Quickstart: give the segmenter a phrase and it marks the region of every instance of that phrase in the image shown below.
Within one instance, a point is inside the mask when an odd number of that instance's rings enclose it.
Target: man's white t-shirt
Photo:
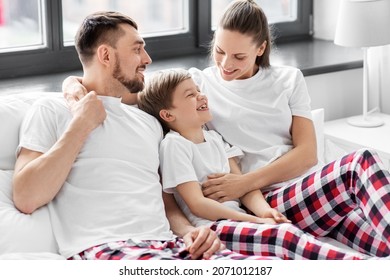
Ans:
[[[189,70],[195,82],[200,88],[201,92],[208,97],[209,108],[213,118],[207,125],[210,129],[214,129],[221,134],[226,142],[241,149],[245,153],[240,162],[242,172],[246,173],[267,165],[292,149],[291,125],[293,115],[311,119],[310,99],[304,78],[300,70],[292,67],[284,66],[274,66],[264,69],[260,68],[258,72],[251,78],[240,80],[226,81],[221,78],[218,68],[214,66],[202,71],[193,67]]]
[[[162,197],[162,190],[158,173],[159,163],[159,144],[162,138],[162,128],[156,119],[135,107],[124,105],[119,98],[101,96],[107,113],[107,117],[102,125],[96,128],[89,136],[75,161],[66,181],[53,201],[48,204],[53,230],[61,253],[64,257],[69,257],[93,246],[113,241],[126,240],[130,238],[141,240],[169,240],[173,238],[165,213]],[[72,116],[63,98],[47,98],[36,101],[27,115],[21,127],[19,150],[22,147],[44,153],[48,151],[62,134],[70,122]]]
[[[180,184],[188,182],[197,182],[202,183],[207,180],[207,176],[213,173],[230,173],[229,158],[243,155],[240,150],[225,143],[220,135],[214,131],[204,131],[205,142],[196,144],[180,135],[178,132],[170,131],[161,142],[160,151],[160,165],[162,176],[163,186],[164,192],[173,193],[179,206],[190,222],[195,226],[206,225],[210,224],[212,221],[195,216],[181,197],[176,188]],[[223,203],[230,208],[244,213],[245,211],[239,207],[239,201],[228,201]]]

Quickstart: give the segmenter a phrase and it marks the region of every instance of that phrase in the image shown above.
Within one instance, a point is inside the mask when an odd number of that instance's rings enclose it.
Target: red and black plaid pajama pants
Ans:
[[[275,256],[285,259],[365,259],[371,256],[381,257],[390,256],[390,174],[383,166],[376,153],[368,150],[359,150],[325,166],[320,170],[292,184],[273,191],[265,195],[269,204],[283,213],[291,220],[293,224],[263,225],[225,220],[215,222],[212,227],[229,249],[243,254],[269,256]],[[318,240],[317,236],[330,236],[362,253],[348,253],[336,247]]]
[[[191,259],[184,242],[182,238],[175,238],[177,239],[166,241],[143,241],[132,239],[125,241],[116,241],[92,247],[69,258],[69,260],[186,260]],[[266,260],[279,259],[275,257],[265,257],[256,255],[243,255],[226,249],[216,253],[210,257],[210,260]]]

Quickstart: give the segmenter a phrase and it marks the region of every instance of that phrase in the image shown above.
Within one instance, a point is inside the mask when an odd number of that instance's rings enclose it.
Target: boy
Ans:
[[[156,117],[162,125],[166,135],[160,146],[160,165],[164,191],[169,193],[173,193],[180,207],[194,226],[209,225],[213,221],[220,219],[228,219],[258,223],[268,223],[273,224],[285,222],[289,222],[285,216],[269,206],[259,190],[253,191],[240,198],[243,205],[255,215],[248,214],[241,208],[238,201],[229,201],[220,203],[204,196],[202,192],[201,183],[206,180],[207,176],[212,173],[241,173],[235,157],[243,154],[239,150],[223,142],[222,138],[217,132],[204,130],[203,127],[212,117],[209,110],[206,96],[200,93],[198,88],[187,71],[182,69],[172,69],[170,70],[162,71],[152,77],[148,83],[146,89],[139,96],[139,108]]]

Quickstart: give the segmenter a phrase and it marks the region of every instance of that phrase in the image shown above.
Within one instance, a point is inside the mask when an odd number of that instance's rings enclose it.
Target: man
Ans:
[[[168,198],[164,209],[158,171],[158,147],[162,137],[162,130],[156,119],[134,107],[122,104],[121,99],[144,88],[144,71],[151,60],[144,48],[145,44],[138,32],[136,23],[130,18],[114,11],[91,14],[83,22],[77,33],[75,43],[84,71],[82,83],[89,93],[73,106],[71,113],[64,99],[47,98],[37,101],[26,117],[22,125],[14,178],[14,204],[23,213],[31,213],[43,205],[48,205],[55,235],[62,255],[71,259],[128,259],[149,258],[159,259],[206,258],[247,258],[225,250],[215,255],[221,244],[213,232],[205,228],[193,228]],[[170,227],[183,239],[177,238],[170,232]],[[166,218],[165,210],[170,223]]]

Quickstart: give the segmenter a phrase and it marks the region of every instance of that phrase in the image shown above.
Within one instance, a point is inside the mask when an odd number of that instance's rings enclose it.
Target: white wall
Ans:
[[[369,63],[370,67],[369,72],[371,84],[370,85],[370,94],[378,98],[370,101],[373,103],[370,103],[371,107],[374,106],[379,106],[379,107],[383,113],[390,114],[390,45],[372,48],[369,51]]]
[[[305,78],[311,99],[311,109],[324,108],[325,116],[325,121],[332,120],[349,116],[358,115],[362,114],[362,95],[363,93],[362,86],[363,73],[362,69],[352,69],[354,70],[349,70],[318,75],[306,76]]]
[[[325,108],[325,116],[327,120],[359,114],[362,112],[362,82],[363,78],[361,69],[358,69],[322,75],[307,77],[308,88],[312,98],[312,107],[317,108],[321,106]],[[390,114],[390,45],[387,46],[371,48],[368,53],[369,73],[370,82],[369,95],[369,110],[377,107],[384,113]],[[314,0],[313,5],[314,20],[313,25],[315,38],[333,41],[336,27],[338,12],[341,0]]]

